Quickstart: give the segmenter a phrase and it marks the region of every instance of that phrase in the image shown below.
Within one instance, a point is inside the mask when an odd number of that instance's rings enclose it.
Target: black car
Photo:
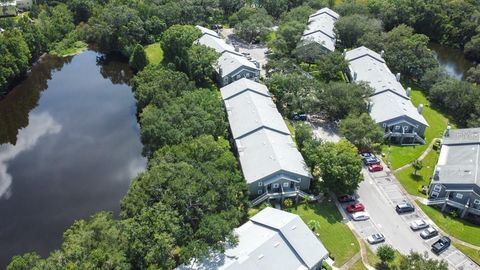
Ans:
[[[307,117],[308,118],[306,114],[300,113],[298,114],[294,114],[291,119],[295,121],[307,121]]]
[[[451,242],[450,238],[446,236],[443,236],[437,241],[433,244],[432,245],[432,252],[438,255],[439,254],[445,250],[450,246]]]
[[[405,203],[398,204],[395,209],[396,209],[396,212],[400,214],[403,213],[413,212],[415,209],[413,205],[405,202]]]

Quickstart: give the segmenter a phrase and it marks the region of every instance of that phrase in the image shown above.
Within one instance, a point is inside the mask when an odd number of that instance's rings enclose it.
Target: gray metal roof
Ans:
[[[327,8],[323,8],[310,16],[308,22],[307,27],[304,31],[301,38],[301,43],[305,44],[306,43],[313,42],[321,44],[327,49],[331,51],[335,51],[335,42],[336,42],[334,30],[334,25],[339,16],[338,14],[331,10]]]
[[[309,170],[295,144],[290,136],[267,128],[262,128],[248,135],[235,140],[237,148],[239,154],[239,158],[243,174],[248,184],[253,183],[268,176],[272,176],[277,173],[287,172],[307,177],[311,177]]]
[[[271,98],[251,91],[247,91],[224,101],[225,106],[230,124],[233,138],[237,139],[261,128],[268,128],[284,134],[289,135],[290,133],[282,117],[278,112],[276,107]]]
[[[230,51],[226,51],[221,55],[217,61],[217,68],[221,68],[222,72],[221,71],[221,76],[224,77],[229,75],[233,75],[231,74],[238,69],[242,68],[246,68],[260,72],[260,70],[256,67],[257,66],[244,57],[236,54],[231,53]],[[206,36],[208,35],[203,35]]]
[[[369,97],[372,104],[371,108],[370,115],[375,122],[379,123],[383,122],[399,117],[407,117],[417,122],[426,126],[429,126],[427,122],[423,116],[419,113],[417,108],[413,106],[413,105],[409,99],[399,96],[389,91],[381,93]]]
[[[466,184],[475,184],[480,187],[480,128],[470,128],[468,129],[457,129],[446,132],[442,140],[442,147],[436,169],[438,172],[438,176],[433,183]]]
[[[428,122],[424,118],[413,105],[401,83],[397,81],[396,77],[389,69],[381,55],[363,46],[346,52],[345,57],[349,64],[350,73],[355,82],[359,82],[363,81],[368,83],[374,90],[374,94],[369,98],[372,103],[372,108],[370,114],[372,118],[378,123],[387,121],[395,118],[406,117],[426,126],[428,126]]]
[[[239,241],[237,247],[227,247],[223,254],[214,254],[209,258],[199,263],[192,262],[190,265],[179,266],[178,270],[205,270],[209,269],[216,270],[242,270],[246,269],[251,270],[277,269],[296,270],[311,269],[319,264],[328,256],[328,252],[320,241],[302,220],[299,216],[283,211],[271,208],[265,208],[240,227],[235,229],[235,233],[238,237]]]
[[[198,44],[201,44],[206,46],[215,50],[216,52],[221,54],[225,52],[230,52],[234,54],[240,55],[239,53],[235,52],[235,51],[234,47],[228,44],[222,39],[213,36],[209,34],[203,34],[197,41]]]
[[[242,78],[225,86],[220,89],[222,97],[225,100],[237,95],[246,91],[251,91],[267,97],[271,97],[267,87],[263,84],[258,83],[246,78]]]
[[[216,31],[212,30],[198,25],[194,26],[202,32],[202,36],[203,34],[207,34],[217,38],[221,38],[220,37]]]

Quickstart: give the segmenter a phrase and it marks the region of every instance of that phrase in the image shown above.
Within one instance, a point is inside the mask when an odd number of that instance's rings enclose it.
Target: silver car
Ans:
[[[367,241],[371,244],[376,244],[382,242],[386,241],[385,240],[385,238],[383,234],[378,233],[367,237]]]
[[[357,221],[368,220],[370,217],[368,213],[364,211],[360,211],[362,212],[356,212],[351,215],[353,219],[353,220]]]
[[[434,237],[438,235],[438,230],[432,227],[429,227],[421,232],[420,235],[423,239],[428,239]]]
[[[414,231],[420,230],[425,228],[429,227],[429,225],[425,220],[421,219],[413,221],[410,224],[410,228]]]

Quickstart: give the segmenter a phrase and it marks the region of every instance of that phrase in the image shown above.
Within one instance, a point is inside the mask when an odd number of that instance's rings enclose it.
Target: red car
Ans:
[[[370,164],[372,165],[368,165],[368,169],[370,172],[381,171],[383,170],[383,166],[379,164]]]
[[[358,212],[366,210],[365,209],[364,205],[361,203],[355,203],[357,204],[352,204],[347,206],[346,209],[347,212],[351,213]]]
[[[355,202],[356,200],[355,196],[351,195],[343,195],[338,197],[338,201],[341,203],[351,202]]]

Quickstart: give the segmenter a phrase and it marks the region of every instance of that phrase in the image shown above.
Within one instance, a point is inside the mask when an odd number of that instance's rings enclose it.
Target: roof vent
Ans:
[[[423,109],[424,105],[423,104],[419,104],[417,108],[419,114],[422,114]]]
[[[396,75],[396,79],[399,83],[401,76],[401,75],[402,74],[398,73]]]
[[[293,225],[291,228],[291,230],[295,230],[296,229],[296,225]]]
[[[279,242],[275,242],[277,243],[274,243],[274,247],[278,247],[279,246]]]
[[[258,256],[258,260],[261,260],[264,256],[265,255],[261,254]]]
[[[435,170],[433,178],[433,180],[438,181],[439,179],[440,169],[438,166]]]
[[[410,96],[411,91],[411,87],[408,87],[406,90],[406,95],[409,96]]]
[[[445,131],[444,137],[449,137],[450,135],[451,126],[449,125],[448,125]]]
[[[385,51],[383,50],[381,50],[380,55],[382,58],[384,57],[385,53]]]

